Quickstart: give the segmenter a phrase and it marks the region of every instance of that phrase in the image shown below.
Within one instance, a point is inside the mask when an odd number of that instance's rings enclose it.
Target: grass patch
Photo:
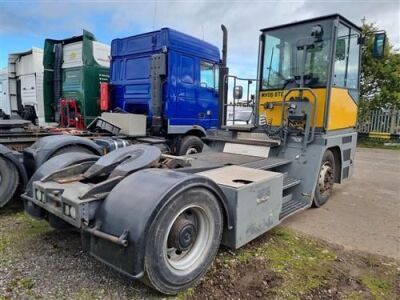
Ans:
[[[32,289],[34,285],[34,281],[30,278],[18,278],[20,279],[15,279],[8,283],[7,288],[11,290],[17,288],[23,289],[26,290],[30,290]]]
[[[93,300],[98,298],[89,290],[85,288],[81,288],[74,298],[76,300]]]
[[[279,227],[273,231],[272,243],[265,243],[260,249],[259,255],[267,258],[270,268],[282,278],[285,282],[280,286],[275,288],[275,292],[279,295],[285,298],[295,298],[298,294],[303,294],[325,284],[329,277],[332,264],[337,256],[314,241],[310,239],[296,236],[292,231]]]
[[[344,299],[347,300],[361,300],[363,299],[362,295],[358,292],[356,291],[352,291],[350,292],[344,296]]]
[[[30,240],[51,230],[48,224],[44,221],[39,221],[31,219],[23,212],[14,213],[11,211],[7,211],[1,213],[0,228],[3,227],[4,229],[0,229],[0,266],[5,261],[11,259],[19,253],[23,248],[21,245]],[[12,223],[12,226],[8,225]]]
[[[336,258],[336,254],[317,242],[309,238],[299,236],[289,229],[281,227],[277,227],[271,231],[268,238],[262,237],[258,239],[246,246],[234,252],[230,252],[218,257],[218,268],[221,267],[231,273],[226,276],[231,278],[235,278],[239,276],[241,269],[253,264],[260,265],[262,269],[268,269],[275,279],[270,280],[280,283],[268,284],[268,295],[264,294],[264,296],[282,299],[298,299],[298,297],[326,284],[330,278],[332,266]],[[256,276],[267,276],[261,273]],[[270,281],[265,279],[261,281]],[[219,273],[216,277],[221,276]]]
[[[360,277],[362,283],[365,287],[369,289],[370,293],[374,296],[375,299],[393,299],[392,290],[392,284],[388,280],[381,277],[377,274],[365,274]]]
[[[180,293],[176,296],[176,298],[178,300],[184,300],[190,298],[194,295],[195,291],[195,289],[194,288],[190,288],[185,291]]]
[[[399,277],[399,263],[381,257],[354,252],[345,251],[340,248],[333,247],[329,244],[295,232],[283,227],[277,227],[268,234],[257,239],[242,248],[234,251],[226,250],[219,253],[213,267],[204,280],[195,288],[194,293],[183,294],[178,299],[203,299],[207,297],[213,297],[217,299],[229,298],[252,299],[258,298],[271,299],[347,299],[351,300],[372,299],[395,299],[400,296],[396,287],[396,281]]]

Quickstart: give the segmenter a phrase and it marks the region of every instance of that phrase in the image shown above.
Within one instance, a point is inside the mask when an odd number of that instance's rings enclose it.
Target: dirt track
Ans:
[[[354,249],[387,256],[400,260],[400,152],[395,150],[387,150],[360,148],[356,152],[355,165],[355,171],[352,179],[344,184],[335,186],[333,196],[325,206],[319,209],[311,209],[291,217],[284,223],[288,227],[343,246],[348,249]]]

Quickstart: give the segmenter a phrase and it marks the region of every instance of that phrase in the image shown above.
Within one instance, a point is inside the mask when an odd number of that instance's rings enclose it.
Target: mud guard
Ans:
[[[101,155],[101,148],[94,142],[86,138],[76,136],[62,135],[56,135],[54,136],[50,136],[44,137],[40,139],[31,146],[23,151],[24,163],[28,176],[32,175],[42,164],[46,161],[58,150],[66,146],[82,146],[87,148],[92,151],[94,155]]]
[[[152,223],[159,212],[163,210],[168,203],[175,195],[193,187],[203,187],[213,192],[220,201],[224,212],[224,218],[228,228],[232,228],[225,196],[219,187],[213,181],[201,176],[162,169],[146,169],[137,172],[127,177],[118,184],[110,193],[97,211],[94,225],[101,231],[118,237],[127,232],[128,245],[125,247],[93,235],[89,235],[89,252],[100,261],[133,278],[141,278],[144,273],[144,259],[147,234]]]
[[[25,192],[22,196],[23,199],[25,212],[32,217],[37,219],[41,219],[45,217],[45,211],[41,208],[30,201],[28,199],[33,197],[33,182],[40,180],[44,177],[57,170],[76,164],[89,161],[95,161],[100,157],[96,155],[92,155],[84,153],[78,153],[70,152],[72,153],[67,153],[54,157],[42,164],[30,179],[26,186]]]
[[[1,144],[0,145],[0,156],[1,156],[10,161],[16,166],[20,179],[20,189],[21,191],[25,190],[26,185],[28,181],[28,175],[23,162],[23,157],[19,152],[15,151],[12,150],[5,146]]]

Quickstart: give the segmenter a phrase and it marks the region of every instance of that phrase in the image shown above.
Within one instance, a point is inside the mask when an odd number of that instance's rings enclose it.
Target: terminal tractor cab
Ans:
[[[31,216],[47,219],[53,227],[73,226],[81,231],[82,239],[90,254],[102,262],[133,278],[140,279],[164,294],[175,294],[194,285],[206,272],[221,244],[234,249],[239,248],[277,225],[286,217],[312,206],[319,207],[325,204],[331,195],[334,183],[340,183],[352,176],[357,134],[355,130],[359,89],[360,48],[363,40],[360,28],[338,14],[322,17],[261,30],[259,49],[258,69],[256,97],[242,102],[254,108],[253,121],[240,124],[228,123],[226,116],[228,110],[235,111],[237,107],[230,108],[227,99],[227,86],[222,83],[221,123],[220,129],[210,132],[205,141],[211,150],[188,156],[174,156],[162,154],[158,148],[148,145],[134,145],[114,151],[100,158],[92,155],[70,153],[50,159],[35,174],[24,196],[26,210]],[[385,34],[376,34],[374,48],[377,57],[383,52]],[[235,84],[233,99],[242,99],[243,88]],[[222,69],[222,82],[227,83],[230,76]]]

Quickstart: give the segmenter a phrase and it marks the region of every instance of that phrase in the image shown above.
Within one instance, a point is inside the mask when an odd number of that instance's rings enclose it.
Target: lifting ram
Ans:
[[[67,153],[48,160],[35,173],[24,195],[25,209],[31,216],[47,219],[52,226],[58,228],[73,227],[81,231],[84,244],[92,256],[132,278],[140,279],[164,294],[175,294],[194,285],[207,271],[221,244],[234,249],[239,248],[277,225],[290,215],[310,207],[324,205],[331,195],[333,184],[349,179],[352,173],[357,135],[355,130],[359,84],[360,49],[362,40],[360,28],[339,15],[332,15],[262,30],[260,38],[257,92],[253,106],[255,118],[244,126],[221,124],[220,129],[209,133],[205,140],[210,150],[189,156],[174,156],[162,154],[158,148],[148,145],[134,145],[100,156]],[[222,83],[223,96],[220,105],[222,112],[227,102],[227,87]],[[243,88],[235,87],[234,99],[240,99]]]

